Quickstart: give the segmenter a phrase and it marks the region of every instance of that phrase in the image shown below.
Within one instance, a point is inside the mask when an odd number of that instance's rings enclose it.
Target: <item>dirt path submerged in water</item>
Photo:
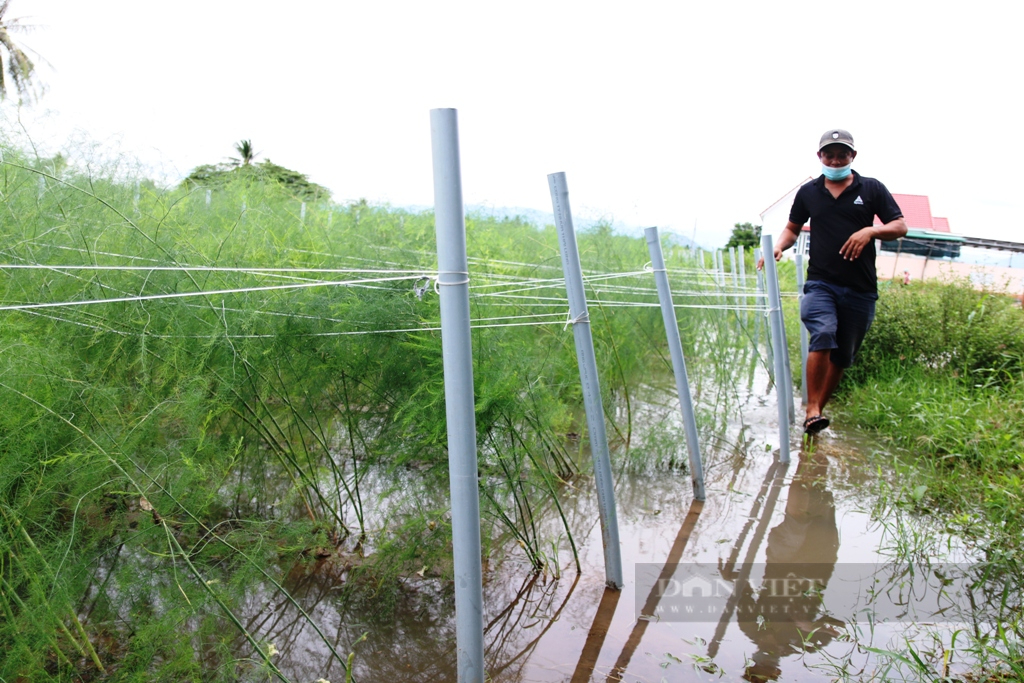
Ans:
[[[970,553],[955,539],[942,539],[913,520],[884,524],[873,517],[881,493],[892,488],[870,462],[871,440],[855,432],[828,430],[804,448],[795,436],[789,465],[778,462],[774,396],[747,395],[727,431],[704,445],[707,501],[694,502],[688,473],[676,471],[619,472],[616,491],[625,583],[622,591],[606,590],[594,484],[585,478],[573,482],[562,504],[579,547],[582,572],[577,575],[569,554],[559,555],[560,577],[532,573],[528,565],[510,559],[486,571],[484,590],[486,667],[492,682],[676,681],[681,680],[816,681],[868,677],[877,667],[876,654],[866,648],[899,649],[907,638],[939,643],[966,620],[983,618],[977,604],[965,616],[962,598],[943,594],[943,573],[913,568],[920,559],[970,566]],[[455,680],[454,622],[450,592],[435,580],[410,577],[410,598],[385,625],[365,614],[339,612],[329,582],[313,575],[294,587],[305,610],[342,644],[368,634],[355,650],[355,680],[421,681]],[[281,604],[260,636],[281,651],[280,668],[294,680],[344,679],[302,621],[288,616],[289,605]],[[930,556],[941,544],[944,556]],[[649,424],[665,424],[663,414]]]

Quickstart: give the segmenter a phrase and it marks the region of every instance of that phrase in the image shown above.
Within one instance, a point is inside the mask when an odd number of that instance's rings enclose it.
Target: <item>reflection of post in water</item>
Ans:
[[[599,605],[572,678],[570,683],[589,683],[617,606],[622,591],[611,589],[606,587]]]
[[[756,593],[746,580],[736,585],[738,596],[737,615],[740,628],[758,646],[751,665],[745,670],[744,679],[756,682],[775,680],[781,673],[780,662],[782,657],[827,645],[837,633],[834,627],[844,623],[826,615],[821,598],[835,567],[839,544],[833,495],[827,488],[827,460],[824,455],[801,453],[799,465],[789,488],[784,519],[768,535],[764,578]]]
[[[283,653],[278,664],[294,680],[313,680],[316,676],[334,680],[336,675],[345,678],[345,661],[337,652],[348,652],[341,643],[355,643],[363,632],[368,632],[367,643],[359,650],[356,667],[364,672],[356,675],[358,681],[366,677],[396,682],[455,680],[455,636],[440,601],[428,600],[415,589],[405,593],[396,605],[394,618],[381,625],[373,616],[359,614],[338,604],[337,587],[345,581],[345,569],[328,562],[319,562],[311,567],[297,565],[288,576],[284,586],[291,599],[253,612],[245,623],[246,630],[273,644]],[[578,574],[567,588],[561,581],[544,581],[541,574],[530,574],[508,599],[497,597],[486,602],[506,605],[484,628],[486,669],[494,676],[503,674],[510,680],[518,680],[531,652],[559,619],[579,582]],[[313,651],[311,631],[313,622],[308,614],[318,621],[337,621],[337,641],[329,645],[334,656],[328,660]],[[257,597],[264,601],[273,594],[261,594]],[[243,649],[243,642],[238,642],[237,649]],[[386,651],[387,656],[373,656]]]
[[[608,677],[608,681],[620,681],[632,656],[639,645],[649,622],[647,618],[654,615],[661,596],[660,586],[672,577],[676,570],[685,547],[691,536],[703,507],[703,501],[693,500],[669,552],[659,578],[652,587],[647,599],[625,645]],[[588,664],[590,668],[584,677],[580,666],[585,664],[582,658],[571,681],[588,681],[597,657],[599,650]],[[607,632],[607,623],[602,626]]]
[[[788,466],[781,464],[776,458],[766,472],[762,485],[747,520],[734,546],[727,562],[719,567],[721,575],[728,580],[733,580],[735,585],[748,584],[752,565],[765,534],[781,490],[781,480]],[[708,648],[708,656],[713,659],[717,655],[719,647],[737,603],[738,595],[734,592],[729,598],[727,602]],[[749,545],[744,561],[738,573],[734,571],[735,564],[747,534],[756,520],[758,522],[754,537]],[[762,499],[765,507],[758,517]]]
[[[508,606],[488,623],[484,630],[485,637],[491,638],[485,649],[485,659],[488,663],[487,670],[492,678],[497,677],[518,661],[523,666],[529,659],[525,656],[536,648],[541,639],[559,618],[579,582],[580,574],[577,574],[558,607],[552,612],[540,602],[554,603],[552,599],[557,591],[540,588],[541,596],[533,595],[538,589],[538,574],[534,574],[520,590]],[[529,642],[522,644],[517,640],[524,632],[524,619],[536,620],[538,614],[551,614],[543,617],[547,623]],[[550,584],[552,588],[557,588],[558,582]]]

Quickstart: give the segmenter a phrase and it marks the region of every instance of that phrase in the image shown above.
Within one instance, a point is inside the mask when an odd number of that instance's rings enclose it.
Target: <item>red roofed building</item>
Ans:
[[[897,194],[893,193],[893,197],[903,212],[908,229],[927,230],[950,233],[948,219],[943,217],[936,217],[932,215],[928,196],[921,195]],[[874,220],[874,226],[882,225],[877,216]]]
[[[908,229],[907,236],[899,240],[880,242],[875,264],[880,278],[902,280],[905,273],[912,280],[956,277],[969,278],[977,288],[1019,294],[1024,287],[1024,271],[1012,265],[1002,266],[972,261],[973,255],[962,261],[961,246],[1024,253],[1024,244],[951,234],[948,218],[932,216],[929,198],[924,195],[892,194],[903,213]],[[763,229],[777,236],[786,224],[795,195],[801,186],[815,179],[809,176],[761,213]],[[810,235],[806,224],[792,252],[806,254]],[[876,215],[874,225],[882,225]]]
[[[925,195],[899,194],[894,193],[893,197],[903,212],[908,229],[925,230],[950,233],[948,218],[932,216],[929,197]],[[801,186],[814,180],[809,176],[761,213],[762,224],[769,230],[776,230],[784,226],[788,217],[790,208],[797,191]],[[874,225],[882,225],[876,215]],[[804,225],[804,231],[809,230],[809,225]]]

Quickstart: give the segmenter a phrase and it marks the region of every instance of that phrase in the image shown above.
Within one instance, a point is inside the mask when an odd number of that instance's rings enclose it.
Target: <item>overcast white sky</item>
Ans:
[[[808,175],[818,175],[817,140],[827,127],[847,127],[858,141],[857,171],[881,179],[892,192],[929,195],[934,215],[948,216],[953,232],[1023,242],[1019,180],[1021,58],[1018,45],[1022,6],[1008,2],[694,2],[451,2],[199,0],[13,0],[7,14],[37,28],[15,38],[41,55],[40,77],[50,88],[38,106],[22,116],[36,142],[53,151],[82,136],[120,150],[176,182],[198,164],[218,162],[233,154],[232,143],[248,137],[262,157],[305,173],[343,201],[361,198],[398,205],[432,205],[429,110],[439,106],[459,109],[465,202],[551,211],[546,174],[566,171],[574,213],[638,226],[655,225],[690,236],[707,246],[722,246],[735,222],[759,222],[759,213]]]

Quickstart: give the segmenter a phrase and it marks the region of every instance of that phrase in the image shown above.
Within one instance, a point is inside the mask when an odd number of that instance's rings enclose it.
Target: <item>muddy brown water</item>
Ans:
[[[484,589],[485,657],[489,680],[503,682],[751,680],[814,681],[870,679],[883,663],[870,648],[901,650],[909,640],[923,653],[939,652],[957,628],[978,628],[986,619],[988,594],[977,596],[970,610],[950,610],[954,599],[938,591],[928,562],[971,564],[971,548],[921,519],[873,515],[887,496],[901,495],[910,482],[888,481],[869,457],[876,446],[867,436],[841,426],[826,431],[807,449],[795,433],[790,464],[778,463],[774,396],[753,391],[740,399],[727,430],[702,444],[706,465],[707,501],[694,502],[688,474],[673,470],[641,471],[620,467],[616,488],[625,585],[621,591],[606,590],[596,500],[591,480],[575,480],[562,501],[579,549],[582,570],[578,575],[564,541],[558,554],[559,576],[534,572],[515,556],[486,568]],[[341,607],[336,578],[315,574],[290,579],[288,589],[344,657],[353,649],[355,681],[456,681],[455,637],[452,589],[435,578],[409,577],[408,594],[386,622],[363,610]],[[256,592],[249,607],[248,630],[277,649],[276,663],[292,681],[345,681],[345,673],[294,606],[278,597],[268,602]],[[671,421],[672,401],[652,397],[635,416],[638,429]],[[954,674],[971,663],[954,661],[947,673]],[[557,536],[558,519],[547,520]]]

